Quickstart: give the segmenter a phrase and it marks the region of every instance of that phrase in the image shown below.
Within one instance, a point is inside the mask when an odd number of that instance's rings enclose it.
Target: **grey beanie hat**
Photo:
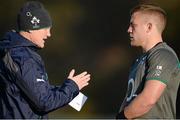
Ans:
[[[30,1],[28,2],[27,2],[23,5],[18,14],[17,19],[18,30],[20,31],[23,30],[23,31],[36,30],[44,28],[50,27],[52,26],[52,22],[51,18],[49,14],[42,4],[40,2],[36,1]]]

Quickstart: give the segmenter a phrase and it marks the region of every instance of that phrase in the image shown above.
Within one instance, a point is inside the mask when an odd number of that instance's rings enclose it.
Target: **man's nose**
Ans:
[[[51,33],[49,29],[47,31],[47,36],[50,37],[51,35]]]
[[[132,27],[131,29],[130,25],[127,31],[128,33],[132,32]]]

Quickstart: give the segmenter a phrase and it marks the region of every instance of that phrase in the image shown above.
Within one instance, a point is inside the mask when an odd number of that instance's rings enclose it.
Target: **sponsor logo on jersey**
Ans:
[[[160,76],[162,72],[163,67],[159,65],[157,65],[156,68],[155,72],[155,76]]]

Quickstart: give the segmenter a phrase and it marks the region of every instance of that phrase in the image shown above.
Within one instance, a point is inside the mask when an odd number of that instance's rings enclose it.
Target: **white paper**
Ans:
[[[86,102],[87,98],[85,95],[80,92],[79,93],[69,104],[69,105],[78,111],[80,111],[85,102]]]

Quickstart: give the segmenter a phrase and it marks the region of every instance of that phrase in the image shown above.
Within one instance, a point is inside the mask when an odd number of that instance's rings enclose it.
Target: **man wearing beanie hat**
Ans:
[[[19,15],[18,13],[17,21],[19,30],[27,31],[30,30],[36,30],[44,28],[47,28],[52,26],[52,21],[48,13],[45,9],[41,3],[32,1],[33,2],[29,2],[25,4],[24,5],[20,10]]]
[[[13,31],[7,32],[3,38],[0,42],[0,90],[0,118],[2,119],[6,118],[11,119],[15,118],[20,119],[28,119],[47,118],[47,114],[50,112],[66,105],[78,94],[81,89],[88,85],[88,81],[90,80],[90,75],[86,71],[74,76],[75,70],[71,70],[68,77],[61,86],[54,86],[49,84],[47,74],[44,66],[43,61],[36,51],[44,47],[44,43],[47,38],[51,36],[50,31],[52,25],[52,21],[48,13],[40,2],[33,1],[29,1],[23,5],[18,14],[17,19],[18,28],[18,32]]]

